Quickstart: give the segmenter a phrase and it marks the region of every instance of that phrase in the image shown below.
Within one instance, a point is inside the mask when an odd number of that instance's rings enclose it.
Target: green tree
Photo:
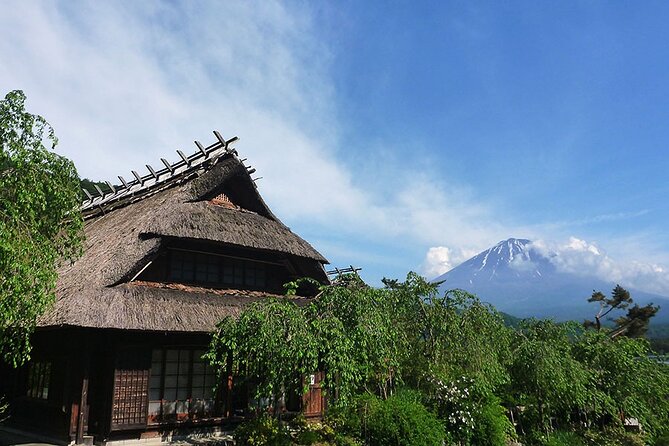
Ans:
[[[0,357],[16,366],[27,360],[30,349],[29,339],[38,318],[53,303],[58,262],[64,259],[73,259],[80,253],[82,241],[82,219],[79,209],[80,201],[79,178],[72,162],[48,149],[45,144],[55,147],[58,142],[53,129],[43,117],[25,111],[25,95],[20,91],[11,91],[0,103]]]
[[[588,403],[589,409],[600,421],[607,420],[611,423],[620,425],[622,418],[633,417],[640,420],[644,430],[654,435],[660,433],[669,423],[669,368],[660,360],[653,356],[646,339],[621,336],[612,340],[605,331],[587,331],[578,338],[574,346],[574,357],[583,364],[591,374],[592,398]]]
[[[615,286],[609,299],[601,291],[595,291],[587,302],[597,302],[601,305],[598,312],[595,316],[595,321],[586,320],[584,323],[585,328],[594,327],[598,331],[602,329],[602,319],[615,310],[623,310],[627,309],[627,314],[615,319],[615,327],[610,333],[611,338],[623,335],[630,337],[644,337],[647,331],[650,319],[659,311],[659,306],[655,306],[651,303],[645,306],[641,307],[637,304],[635,304],[629,292],[619,285]]]
[[[359,278],[349,277],[338,285],[322,287],[320,295],[308,309],[311,328],[318,342],[319,349],[318,354],[326,372],[326,383],[331,395],[343,403],[358,391],[365,390],[378,394],[385,398],[389,396],[398,382],[402,381],[404,368],[407,362],[409,339],[414,335],[407,327],[409,323],[409,310],[415,304],[404,295],[388,287],[380,289],[367,286]],[[417,293],[408,298],[418,299]]]
[[[508,381],[507,365],[510,355],[511,330],[505,326],[502,316],[492,307],[483,303],[476,297],[462,290],[449,290],[443,296],[435,295],[429,300],[425,301],[422,314],[415,318],[420,322],[422,336],[418,338],[413,350],[412,364],[417,366],[413,376],[420,376],[419,369],[431,377],[447,381],[452,381],[464,376],[474,380],[475,384],[485,393],[491,392]]]
[[[236,370],[252,387],[256,398],[268,398],[269,405],[279,411],[279,399],[285,391],[300,390],[302,376],[315,371],[318,367],[316,346],[303,310],[290,300],[268,299],[254,303],[244,310],[238,318],[226,317],[220,322],[211,342],[209,351],[205,357],[222,372]]]
[[[547,432],[551,429],[550,418],[555,417],[565,420],[573,409],[583,407],[590,399],[590,373],[583,365],[573,358],[572,350],[573,344],[572,340],[579,332],[577,324],[571,323],[558,324],[549,320],[526,320],[519,326],[512,351],[513,361],[511,365],[512,391],[518,404],[526,407],[525,424],[529,429]]]

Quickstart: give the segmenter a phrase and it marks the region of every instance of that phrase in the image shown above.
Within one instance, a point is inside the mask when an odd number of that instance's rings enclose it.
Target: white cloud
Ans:
[[[431,247],[426,254],[425,258],[420,270],[423,275],[430,280],[438,277],[452,269],[476,254],[470,250],[454,249],[442,246]]]
[[[531,257],[515,256],[511,261],[509,265],[512,268],[520,272],[531,272],[537,270],[537,266]]]
[[[609,282],[617,283],[637,290],[669,296],[669,269],[662,263],[639,260],[639,258],[650,258],[652,253],[644,254],[643,246],[637,244],[634,257],[613,257],[596,243],[572,236],[562,242],[551,241],[541,238],[532,242],[528,248],[547,258],[555,267],[557,271],[587,277],[594,277]],[[477,250],[471,249],[466,250],[440,246],[436,246],[428,249],[420,271],[430,279],[445,273],[489,246]],[[521,271],[531,271],[539,267],[534,259],[517,256],[510,262],[511,267]]]
[[[59,151],[74,160],[83,176],[114,181],[119,174],[127,177],[131,169],[142,171],[146,163],[157,164],[160,157],[176,159],[173,149],[194,150],[191,138],[209,142],[211,129],[220,129],[225,136],[240,135],[239,149],[263,178],[259,185],[262,194],[285,221],[320,225],[323,231],[352,234],[388,244],[456,244],[460,239],[479,247],[505,235],[508,231],[496,221],[489,205],[460,186],[450,184],[438,173],[412,170],[411,159],[387,159],[361,169],[342,160],[346,150],[367,150],[350,142],[341,144],[329,67],[332,62],[328,46],[317,38],[316,25],[307,5],[294,9],[280,2],[189,2],[178,4],[159,2],[38,2],[22,1],[4,5],[0,14],[0,59],[13,62],[0,65],[0,90],[25,89],[30,110],[48,117],[61,139]]]
[[[593,276],[603,280],[619,283],[624,286],[648,292],[669,295],[669,272],[665,266],[638,260],[634,258],[628,259],[613,258],[596,243],[577,238],[572,236],[565,243],[548,242],[543,240],[533,241],[532,248],[549,258],[559,271],[577,274],[583,276]]]

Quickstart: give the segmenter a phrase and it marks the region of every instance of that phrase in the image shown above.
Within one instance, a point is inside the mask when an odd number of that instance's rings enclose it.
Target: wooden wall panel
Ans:
[[[148,351],[137,349],[127,349],[119,352],[116,368],[114,374],[114,389],[112,402],[111,425],[112,430],[141,428],[147,425],[148,401],[148,393],[150,373],[150,357]]]

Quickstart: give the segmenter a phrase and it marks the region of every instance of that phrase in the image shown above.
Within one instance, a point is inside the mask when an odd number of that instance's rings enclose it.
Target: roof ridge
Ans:
[[[95,184],[98,194],[94,195],[82,188],[87,197],[81,204],[80,210],[84,212],[88,211],[92,214],[103,212],[105,206],[119,201],[124,198],[131,197],[138,198],[158,189],[172,181],[181,179],[197,169],[205,166],[208,161],[213,160],[225,155],[238,156],[238,152],[229,146],[240,139],[236,136],[225,140],[218,131],[214,130],[216,141],[208,146],[204,146],[198,140],[194,141],[197,151],[187,157],[181,150],[175,150],[181,159],[173,164],[162,158],[163,168],[156,170],[147,163],[146,167],[149,173],[142,176],[132,169],[134,180],[128,181],[119,175],[118,177],[122,184],[118,187],[113,186],[109,181],[105,181],[110,191],[105,191]],[[256,171],[249,166],[245,166],[250,174]]]

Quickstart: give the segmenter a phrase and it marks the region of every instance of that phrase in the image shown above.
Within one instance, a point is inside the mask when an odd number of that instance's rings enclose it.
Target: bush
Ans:
[[[655,440],[654,445],[655,446],[669,446],[669,433],[664,433]]]
[[[337,434],[335,438],[335,445],[338,446],[363,446],[363,443],[358,439],[354,437],[346,435],[343,435]]]
[[[561,431],[557,431],[547,436],[543,442],[543,446],[585,446],[585,444],[582,437],[575,432]]]
[[[240,446],[291,446],[291,441],[289,433],[285,427],[280,425],[277,419],[273,418],[266,414],[264,414],[259,417],[245,422],[239,425],[234,432],[235,443]]]
[[[612,445],[621,446],[644,446],[646,443],[641,435],[628,432],[621,428],[608,428],[602,431],[586,431],[584,434],[585,444],[589,446],[608,446]]]
[[[307,422],[302,416],[298,416],[291,424],[291,429],[295,443],[295,444],[308,446],[313,445],[324,446],[334,444],[337,435],[330,425],[318,422]]]
[[[375,397],[367,396],[358,399],[357,410],[359,421],[359,438],[364,439],[364,444],[371,446],[399,445],[408,446],[428,446],[441,445],[446,437],[444,427],[434,414],[429,411],[420,401],[422,395],[416,392],[402,391],[384,401]]]
[[[507,439],[515,437],[515,429],[506,414],[505,408],[500,405],[500,400],[496,397],[490,395],[482,404],[481,408],[473,413],[473,425],[471,443],[478,446],[503,446],[507,444]]]
[[[434,408],[437,414],[444,424],[453,442],[464,445],[491,446],[505,446],[508,440],[516,437],[515,429],[506,414],[506,409],[500,405],[501,400],[486,389],[476,383],[473,379],[464,376],[454,381],[448,381],[437,379],[430,379],[431,386],[429,405]]]

